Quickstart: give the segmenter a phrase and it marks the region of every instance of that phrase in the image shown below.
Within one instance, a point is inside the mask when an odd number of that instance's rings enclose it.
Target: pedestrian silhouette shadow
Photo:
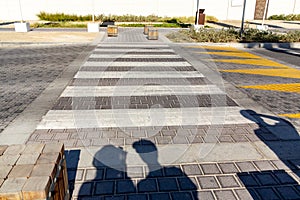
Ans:
[[[287,169],[272,170],[249,172],[239,173],[238,176],[250,193],[253,199],[300,199],[299,186],[298,182],[291,175],[291,173],[287,173],[286,170],[291,171],[295,176],[295,178],[300,177],[300,173],[299,169],[300,163],[300,137],[295,127],[288,121],[279,117],[261,114],[257,113],[252,110],[242,110],[241,113],[244,117],[254,121],[259,127],[254,131],[257,137],[269,147],[282,162],[286,166],[276,166],[279,168],[285,168]]]
[[[105,146],[96,153],[94,157],[93,164],[97,169],[94,179],[83,183],[78,193],[78,200],[85,199],[122,199],[135,200],[160,199],[164,200],[171,199],[181,199],[194,200],[198,199],[197,194],[197,187],[193,182],[181,169],[174,167],[162,167],[158,161],[158,155],[156,146],[151,142],[147,140],[139,140],[133,144],[133,147],[142,159],[147,165],[148,169],[148,173],[145,178],[136,178],[132,179],[128,176],[126,162],[127,153],[121,148],[110,145]]]

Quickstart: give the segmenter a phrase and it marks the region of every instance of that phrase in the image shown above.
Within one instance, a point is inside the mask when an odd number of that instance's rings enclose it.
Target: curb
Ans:
[[[262,48],[269,49],[280,48],[289,49],[296,48],[300,48],[300,42],[296,42],[298,43],[175,43],[173,44],[189,45],[193,45],[212,46],[221,46],[226,47],[243,48]]]

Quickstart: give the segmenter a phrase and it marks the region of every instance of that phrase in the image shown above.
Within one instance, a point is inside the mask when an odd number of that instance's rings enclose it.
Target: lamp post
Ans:
[[[242,19],[240,33],[240,37],[241,37],[244,31],[244,24],[245,12],[246,4],[246,0],[244,0],[243,9]]]
[[[198,26],[199,24],[198,20],[199,22],[199,0],[197,0],[197,4],[196,17],[196,21],[195,25]]]
[[[22,11],[21,0],[19,0],[19,6],[21,19],[21,22],[24,22],[23,17]]]

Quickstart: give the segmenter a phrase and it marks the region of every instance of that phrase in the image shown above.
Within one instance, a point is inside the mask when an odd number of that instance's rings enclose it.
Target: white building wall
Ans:
[[[24,20],[37,20],[37,15],[40,11],[44,11],[48,13],[53,13],[62,12],[66,14],[75,14],[82,15],[91,14],[94,9],[95,14],[114,14],[121,15],[125,14],[144,15],[154,14],[160,16],[194,16],[196,11],[197,0],[154,0],[150,1],[142,0],[20,0]],[[200,8],[206,9],[204,14],[214,16],[222,20],[228,19],[229,20],[241,20],[243,5],[244,0],[199,0],[200,4]],[[268,15],[279,14],[289,14],[293,12],[294,2],[296,2],[295,13],[300,13],[300,0],[270,0],[269,12]],[[19,0],[0,0],[0,20],[21,20]],[[256,0],[247,0],[245,19],[253,19]]]

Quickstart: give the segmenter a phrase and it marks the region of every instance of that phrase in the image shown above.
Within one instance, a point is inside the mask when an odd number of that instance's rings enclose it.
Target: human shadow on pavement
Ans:
[[[133,147],[148,167],[148,173],[144,179],[144,172],[141,176],[132,178],[128,177],[126,161],[127,153],[122,148],[111,145],[104,146],[94,155],[93,164],[97,170],[94,179],[85,181],[81,186],[78,193],[78,200],[85,199],[117,199],[140,200],[155,199],[166,200],[170,199],[179,200],[184,199],[197,200],[197,188],[193,181],[180,169],[176,167],[162,167],[158,161],[158,153],[156,146],[151,142],[147,140],[139,140],[133,144]]]
[[[112,145],[106,145],[97,152],[94,157],[93,162],[93,166],[97,169],[93,179],[83,183],[79,191],[78,195],[78,199],[98,199],[104,197],[110,198],[115,197],[121,197],[118,195],[124,194],[128,194],[135,193],[136,190],[132,181],[127,175],[126,168],[126,159],[127,153],[122,148],[116,147]]]
[[[279,168],[286,168],[284,169],[274,170],[258,171],[238,173],[238,176],[250,193],[253,199],[300,199],[300,188],[298,183],[295,179],[300,178],[300,173],[299,169],[300,165],[300,137],[295,127],[288,121],[279,117],[256,113],[254,110],[242,110],[241,113],[244,117],[253,121],[259,126],[254,132],[258,138],[272,150],[285,166],[276,166]],[[291,171],[288,174],[285,170]],[[294,177],[290,175],[294,173]]]
[[[176,167],[162,167],[158,161],[158,150],[152,142],[148,140],[143,139],[134,143],[133,142],[133,147],[142,159],[148,166],[148,174],[145,179],[138,182],[137,187],[138,192],[143,193],[149,193],[151,199],[174,199],[178,200],[183,199],[189,200],[190,199],[198,199],[197,188],[194,182],[180,169]],[[164,192],[162,193],[156,193],[158,192]]]

